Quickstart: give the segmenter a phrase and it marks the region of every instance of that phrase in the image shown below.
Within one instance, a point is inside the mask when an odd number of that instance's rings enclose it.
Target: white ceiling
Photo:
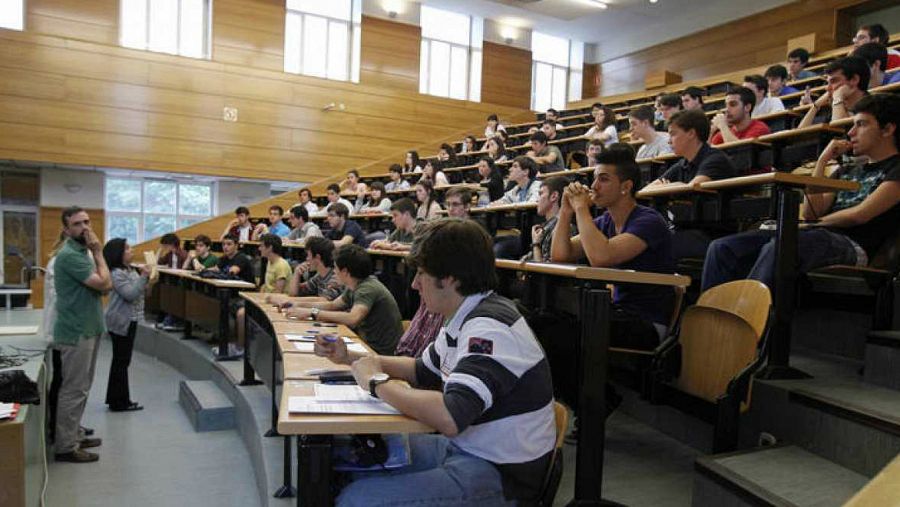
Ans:
[[[728,22],[792,2],[793,0],[659,0],[655,5],[646,0],[607,0],[609,8],[604,10],[593,6],[589,0],[420,0],[424,4],[479,16],[508,24],[595,44],[598,51],[593,55],[585,54],[591,63],[601,62]]]

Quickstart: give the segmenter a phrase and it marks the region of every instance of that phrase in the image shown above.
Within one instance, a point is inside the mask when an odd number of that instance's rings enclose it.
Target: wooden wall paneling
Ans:
[[[118,0],[29,0],[25,1],[26,11],[25,30],[50,34],[69,38],[113,45],[118,43],[118,17],[119,13]]]
[[[531,95],[532,57],[530,51],[501,44],[484,41],[483,48],[481,99],[485,102],[526,109],[530,107]]]
[[[369,16],[362,16],[361,25],[364,35],[361,40],[360,79],[361,83],[369,85],[390,87],[399,90],[418,92],[421,37],[421,27],[389,21]]]
[[[728,23],[602,63],[603,84],[602,92],[604,96],[641,89],[646,72],[663,69],[680,73],[687,81],[755,66],[767,65],[785,59],[787,42],[790,38],[810,33],[818,33],[823,44],[832,47],[836,44],[834,38],[835,9],[860,3],[864,0],[802,0]]]
[[[245,0],[215,0],[213,17],[212,42],[213,60],[238,65],[280,71],[284,69],[284,40],[285,6],[283,1],[270,0],[249,2]]]

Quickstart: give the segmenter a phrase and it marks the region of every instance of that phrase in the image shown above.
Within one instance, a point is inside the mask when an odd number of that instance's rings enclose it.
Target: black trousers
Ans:
[[[110,332],[113,349],[113,355],[110,370],[105,403],[115,409],[125,408],[131,403],[128,376],[128,368],[131,361],[136,333],[137,322],[131,322],[126,336],[120,335]]]

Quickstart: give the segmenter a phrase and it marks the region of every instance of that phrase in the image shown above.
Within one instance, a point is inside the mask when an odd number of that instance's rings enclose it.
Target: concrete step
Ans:
[[[868,334],[866,344],[864,378],[866,382],[893,389],[900,390],[900,331],[873,331]]]
[[[696,507],[716,506],[778,506],[817,507],[840,506],[867,483],[868,478],[796,446],[775,446],[758,448],[739,452],[701,457],[696,460],[692,505]]]
[[[235,429],[235,411],[233,403],[228,398],[216,385],[213,381],[206,380],[204,381],[181,381],[179,392],[179,401],[197,432]]]
[[[760,434],[767,433],[775,437],[776,441],[796,445],[867,477],[872,477],[900,452],[900,392],[868,383],[858,378],[822,378],[795,380],[756,380],[753,386],[753,400],[750,411],[742,422],[742,435],[744,444],[754,443]]]

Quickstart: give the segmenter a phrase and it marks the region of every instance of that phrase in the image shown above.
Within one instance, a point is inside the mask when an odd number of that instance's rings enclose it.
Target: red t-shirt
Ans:
[[[887,70],[894,69],[892,68],[900,67],[900,53],[893,49],[889,49],[888,58]]]
[[[771,133],[769,127],[763,122],[759,120],[751,120],[751,121],[747,128],[740,132],[736,131],[734,127],[731,127],[732,132],[740,139],[750,139]],[[718,145],[724,142],[723,137],[721,132],[716,132],[710,142],[711,145]]]

